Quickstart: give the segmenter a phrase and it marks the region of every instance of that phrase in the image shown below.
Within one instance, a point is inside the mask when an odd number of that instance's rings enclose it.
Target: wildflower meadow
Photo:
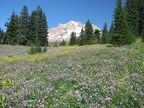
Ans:
[[[0,108],[143,108],[144,106],[144,44],[139,42],[134,44],[118,47],[114,47],[107,45],[100,45],[78,46],[51,47],[48,48],[46,53],[41,53],[30,55],[27,52],[28,48],[21,46],[16,46],[0,45],[0,52],[5,52],[0,54]],[[17,51],[17,53],[14,52]]]

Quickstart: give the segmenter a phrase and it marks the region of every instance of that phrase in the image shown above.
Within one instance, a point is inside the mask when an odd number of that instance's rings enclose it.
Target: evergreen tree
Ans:
[[[144,30],[143,28],[142,35],[142,42],[144,42]]]
[[[43,45],[48,46],[48,30],[47,19],[45,13],[43,13],[43,35],[44,33],[43,37],[44,41],[43,39]]]
[[[19,20],[17,15],[16,15],[14,11],[13,12],[11,16],[10,21],[11,22],[9,22],[5,25],[7,26],[6,39],[6,43],[13,45],[14,45],[18,43],[18,35],[19,31],[18,33],[19,28],[18,23],[19,21],[17,20]]]
[[[100,43],[100,33],[101,35],[100,30],[96,29],[94,32],[94,34],[95,40],[94,38],[95,42],[96,43]]]
[[[0,44],[3,44],[3,41],[5,37],[5,35],[4,31],[0,28]]]
[[[132,35],[128,25],[127,22],[126,18],[126,14],[122,6],[122,2],[121,0],[117,0],[116,5],[116,7],[114,13],[114,33],[112,37],[112,41],[111,39],[112,44],[121,45],[129,44],[133,42],[134,40],[133,35]]]
[[[112,37],[114,34],[114,25],[113,21],[112,21],[108,34],[109,35],[108,42],[111,43]]]
[[[106,22],[105,22],[102,32],[101,43],[103,44],[108,42],[108,33],[107,26]]]
[[[40,6],[38,6],[37,11],[37,37],[36,38],[40,41],[40,45],[43,46],[44,46],[48,45],[47,36],[48,33],[47,30],[48,32],[47,28],[47,24],[46,17],[42,10]]]
[[[62,46],[66,46],[66,43],[64,39],[63,39],[61,43],[58,45]]]
[[[138,31],[139,19],[138,4],[138,0],[127,0],[125,6],[126,15],[126,19],[131,30],[134,35],[138,35]]]
[[[84,31],[82,27],[80,34],[78,42],[79,46],[85,45],[84,44],[84,34],[85,36]]]
[[[19,33],[20,31],[19,35],[19,39],[18,40],[20,45],[26,45],[28,40],[28,36],[29,26],[29,19],[28,10],[27,6],[23,6],[23,8],[20,14],[20,26]]]
[[[35,39],[37,36],[37,11],[32,11],[30,18],[29,25],[28,39],[29,43],[28,41],[29,44],[35,43]]]
[[[110,35],[114,33],[114,25],[113,21],[112,21],[109,31],[109,35]]]
[[[138,4],[139,9],[138,7],[139,15],[139,32],[142,36],[143,38],[141,39],[144,39],[144,0],[138,0],[138,2],[139,6]]]
[[[93,28],[91,23],[90,20],[87,20],[85,27],[85,33],[84,42],[85,46],[87,44],[92,44],[93,42],[94,37],[93,34]]]
[[[74,32],[72,32],[70,36],[69,46],[70,45],[75,45],[76,43],[76,33]]]
[[[57,41],[55,41],[54,46],[54,47],[58,47],[58,45]]]

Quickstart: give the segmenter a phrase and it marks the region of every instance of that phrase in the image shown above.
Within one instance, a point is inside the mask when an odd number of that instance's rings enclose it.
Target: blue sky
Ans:
[[[108,28],[111,24],[112,18],[114,7],[115,9],[115,4],[116,0],[0,0],[0,28],[6,30],[6,27],[4,26],[5,22],[8,22],[8,17],[9,19],[11,15],[13,10],[15,11],[17,15],[19,15],[24,5],[25,5],[28,7],[29,15],[31,14],[32,10],[36,10],[36,9],[39,4],[47,16],[47,20],[49,28],[56,27],[59,23],[63,23],[63,24],[68,22],[71,20],[72,20],[84,23],[89,19],[93,24],[98,26],[101,30],[102,29],[105,22],[107,22]]]

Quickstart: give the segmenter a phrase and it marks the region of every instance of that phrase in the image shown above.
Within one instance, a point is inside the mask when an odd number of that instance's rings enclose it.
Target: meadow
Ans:
[[[47,52],[38,54],[31,55],[27,54],[28,48],[23,46],[16,46],[0,45],[0,108],[143,108],[144,106],[144,43],[138,42],[133,44],[120,47],[114,47],[107,45],[100,45],[78,46],[51,47],[49,47]]]

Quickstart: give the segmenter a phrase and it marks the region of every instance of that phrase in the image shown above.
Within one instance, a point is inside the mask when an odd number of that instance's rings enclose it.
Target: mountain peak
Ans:
[[[71,20],[72,21],[67,22],[69,23],[63,24],[60,23],[59,22],[58,27],[53,28],[49,30],[49,35],[48,33],[49,38],[48,36],[49,42],[62,41],[63,39],[67,41],[69,41],[71,33],[74,32],[75,32],[77,37],[80,35],[81,29],[85,27],[85,23],[84,25],[83,23]],[[93,29],[97,29],[100,30],[97,26],[93,25],[92,24],[93,28]]]

